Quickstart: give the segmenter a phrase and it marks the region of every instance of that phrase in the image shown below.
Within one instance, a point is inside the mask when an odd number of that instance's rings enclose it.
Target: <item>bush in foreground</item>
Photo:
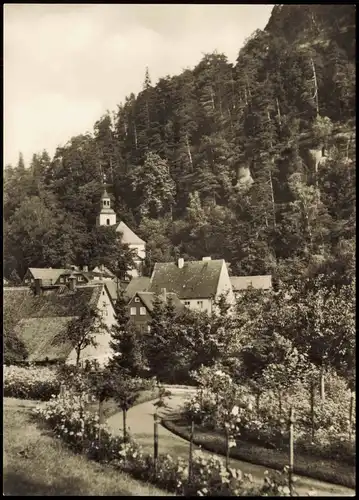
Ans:
[[[54,368],[30,366],[28,367],[12,366],[4,366],[4,397],[9,397],[25,399],[30,399],[46,401],[50,399],[52,394],[58,395],[60,389],[60,382],[57,376],[57,372]]]

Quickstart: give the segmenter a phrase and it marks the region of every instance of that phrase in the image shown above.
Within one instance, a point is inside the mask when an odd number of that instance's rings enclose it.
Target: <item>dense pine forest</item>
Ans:
[[[151,68],[144,69],[143,90],[137,95],[131,94],[114,110],[99,118],[92,132],[71,138],[64,147],[58,147],[52,159],[46,151],[34,155],[30,165],[26,166],[20,154],[18,165],[7,165],[4,172],[4,274],[15,282],[21,279],[28,267],[63,267],[71,263],[93,266],[103,263],[118,271],[129,257],[126,248],[116,245],[114,232],[109,228],[97,228],[95,223],[105,178],[119,219],[124,221],[147,242],[147,274],[155,263],[179,258],[196,259],[205,256],[226,259],[235,275],[271,274],[283,280],[299,275],[335,272],[339,280],[354,274],[355,246],[355,5],[302,5],[276,5],[265,29],[254,32],[239,51],[235,64],[230,64],[223,53],[206,54],[194,69],[188,69],[176,76],[163,76],[155,86],[151,81]]]

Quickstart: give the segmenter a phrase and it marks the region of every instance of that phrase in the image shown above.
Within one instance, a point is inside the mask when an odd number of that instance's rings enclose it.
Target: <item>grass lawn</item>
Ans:
[[[50,432],[40,429],[32,418],[31,409],[36,406],[36,402],[8,398],[4,398],[4,443],[3,490],[5,495],[46,496],[85,496],[102,496],[106,495],[115,496],[174,496],[153,486],[136,480],[127,475],[116,470],[109,466],[98,464],[72,452],[65,447],[60,440],[55,439]]]
[[[351,488],[355,488],[355,477],[356,467],[334,460],[324,459],[308,455],[299,455],[298,453],[294,455],[294,473],[301,475]],[[230,450],[230,457],[236,459],[259,465],[275,469],[281,469],[288,464],[288,453],[282,450],[270,449],[251,443],[243,441],[238,443],[238,445]],[[225,455],[225,436],[220,433],[202,430],[197,427],[195,430],[194,443],[209,451]],[[178,414],[162,420],[162,425],[169,430],[188,441],[190,432],[188,424]]]

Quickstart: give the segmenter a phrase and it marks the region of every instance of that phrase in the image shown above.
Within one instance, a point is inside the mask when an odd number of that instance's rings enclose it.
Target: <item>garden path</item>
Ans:
[[[128,411],[127,422],[132,437],[143,447],[146,452],[153,453],[153,426],[154,428],[153,416],[155,408],[152,402],[146,402],[132,408]],[[348,488],[301,476],[297,476],[296,488],[299,494],[306,496],[308,490],[315,490],[314,496],[355,496],[355,491]],[[189,443],[184,439],[174,434],[159,424],[158,431],[159,454],[170,454],[175,457],[179,457],[188,458],[189,448]],[[187,397],[194,390],[189,388],[171,387],[172,396],[168,401],[168,408],[159,411],[160,416],[167,416],[183,404]],[[230,467],[241,469],[243,473],[250,473],[255,483],[262,483],[264,472],[271,469],[266,467],[249,463],[234,459],[230,459]],[[107,423],[112,433],[115,435],[122,433],[122,413],[117,413],[108,419]],[[223,459],[223,457],[207,451],[202,450],[206,455],[211,454]],[[195,445],[194,449],[199,449]]]

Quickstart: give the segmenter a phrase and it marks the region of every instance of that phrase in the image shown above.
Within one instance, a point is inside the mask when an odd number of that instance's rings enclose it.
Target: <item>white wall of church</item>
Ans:
[[[116,223],[116,214],[114,213],[107,214],[105,213],[100,213],[98,217],[98,225],[102,226],[111,225],[115,225]]]

